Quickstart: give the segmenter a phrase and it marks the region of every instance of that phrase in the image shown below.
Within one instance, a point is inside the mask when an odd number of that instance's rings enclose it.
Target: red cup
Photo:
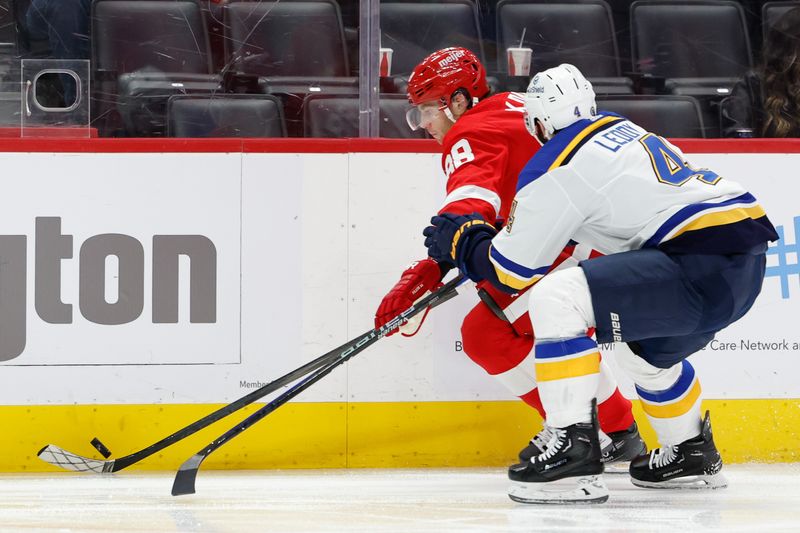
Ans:
[[[379,50],[379,73],[380,77],[387,77],[391,75],[391,65],[393,49],[389,48],[385,48],[381,47]]]
[[[508,76],[530,76],[532,52],[532,48],[522,47],[513,47],[507,49],[508,69]]]

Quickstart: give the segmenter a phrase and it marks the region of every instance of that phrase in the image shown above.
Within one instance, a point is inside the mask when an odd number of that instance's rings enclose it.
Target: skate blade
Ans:
[[[622,475],[620,474],[628,475],[629,473],[630,461],[616,461],[614,462],[604,463],[604,474]]]
[[[509,498],[516,502],[528,504],[597,504],[606,502],[609,495],[607,486],[600,475],[567,478],[545,483],[532,483],[514,482],[509,489]]]
[[[704,490],[725,488],[728,484],[727,480],[723,474],[718,473],[713,475],[702,475],[681,477],[662,482],[651,482],[639,480],[631,478],[631,481],[634,485],[645,488],[667,489]]]

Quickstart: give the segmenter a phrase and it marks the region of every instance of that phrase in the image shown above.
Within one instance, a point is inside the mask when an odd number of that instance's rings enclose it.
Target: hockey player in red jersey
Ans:
[[[467,214],[478,213],[486,220],[494,221],[498,227],[503,226],[511,210],[519,173],[540,146],[527,131],[523,120],[524,94],[505,92],[491,96],[483,66],[474,54],[465,48],[453,47],[438,51],[425,58],[414,70],[409,80],[408,94],[412,107],[406,115],[411,129],[423,128],[442,145],[442,167],[447,179],[445,200],[439,212]],[[461,329],[464,352],[477,364],[545,418],[535,379],[533,348],[533,333],[529,317],[526,294],[509,295],[484,282],[477,285],[481,301],[465,317]],[[604,460],[609,471],[627,472],[627,461],[646,451],[631,413],[631,403],[621,394],[607,366],[604,362],[601,366],[601,382],[597,392],[601,428],[611,439],[604,439]],[[376,328],[381,326],[439,285],[446,271],[429,257],[412,263],[382,301],[375,315]],[[580,245],[569,245],[562,253],[552,267],[576,266],[578,261],[598,254]],[[546,425],[519,454],[522,461],[541,453],[552,435]],[[424,315],[418,320],[413,319],[400,330],[405,337],[415,335],[424,319]]]

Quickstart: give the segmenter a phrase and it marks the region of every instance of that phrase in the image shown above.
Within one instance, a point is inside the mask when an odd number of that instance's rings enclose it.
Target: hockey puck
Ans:
[[[106,459],[112,455],[111,451],[96,437],[91,441],[92,446]]]

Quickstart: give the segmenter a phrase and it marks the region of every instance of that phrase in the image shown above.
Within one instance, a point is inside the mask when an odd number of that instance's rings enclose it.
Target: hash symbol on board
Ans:
[[[793,218],[794,228],[795,242],[790,244],[786,241],[784,228],[782,225],[776,226],[776,230],[779,236],[779,240],[775,243],[770,245],[766,253],[769,256],[774,254],[777,258],[777,266],[766,266],[765,277],[779,277],[780,281],[782,298],[787,300],[790,296],[789,287],[789,280],[791,276],[798,276],[798,281],[800,281],[800,247],[796,241],[800,233],[800,216]],[[790,258],[795,261],[789,263]]]

